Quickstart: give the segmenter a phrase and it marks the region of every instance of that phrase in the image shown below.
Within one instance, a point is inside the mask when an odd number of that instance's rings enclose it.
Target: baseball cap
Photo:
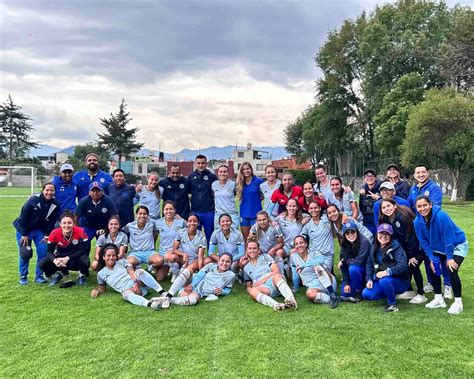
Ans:
[[[387,172],[390,168],[394,168],[398,171],[400,171],[399,167],[396,164],[392,163],[388,165],[386,169]]]
[[[392,183],[388,181],[384,182],[380,185],[380,190],[382,190],[384,188],[390,190],[395,190],[395,188],[393,184],[394,183]]]
[[[344,224],[342,228],[342,232],[343,234],[347,232],[346,231],[350,230],[354,230],[357,231],[358,229],[354,221],[352,220],[347,221],[349,222],[344,223]]]
[[[71,164],[67,163],[60,165],[60,172],[63,172],[68,170],[73,171],[74,171],[73,166]]]
[[[381,233],[382,232],[387,233],[391,235],[393,235],[393,229],[391,225],[389,224],[384,223],[380,225],[379,225],[377,229],[377,233]]]
[[[368,174],[369,173],[374,174],[372,175],[377,176],[376,172],[372,169],[368,168],[370,169],[366,169],[364,172],[364,176]]]
[[[103,189],[103,187],[100,182],[95,181],[93,182],[89,185],[89,191],[95,188],[99,189],[101,192]]]

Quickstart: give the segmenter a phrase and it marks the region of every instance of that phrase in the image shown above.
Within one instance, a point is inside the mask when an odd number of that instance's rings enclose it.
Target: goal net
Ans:
[[[30,166],[0,166],[0,197],[28,197],[39,191],[37,180],[37,168]]]

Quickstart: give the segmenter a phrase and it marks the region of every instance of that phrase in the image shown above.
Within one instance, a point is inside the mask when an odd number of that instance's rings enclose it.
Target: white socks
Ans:
[[[277,287],[279,291],[286,300],[293,299],[294,299],[294,297],[293,293],[288,285],[285,280],[283,280],[283,279],[276,283],[276,287]]]
[[[312,301],[315,303],[322,304],[326,304],[330,302],[330,296],[324,293],[320,292],[319,291],[316,295],[315,299]]]
[[[192,277],[192,273],[189,269],[185,268],[181,272],[173,283],[168,291],[169,294],[173,296],[178,292],[178,290],[186,286],[186,285],[190,280]]]
[[[172,305],[180,305],[187,306],[194,305],[196,304],[198,300],[193,296],[184,296],[180,297],[172,297],[170,300]]]
[[[278,304],[276,301],[269,296],[262,293],[259,293],[256,298],[256,299],[258,303],[272,307],[273,307]]]

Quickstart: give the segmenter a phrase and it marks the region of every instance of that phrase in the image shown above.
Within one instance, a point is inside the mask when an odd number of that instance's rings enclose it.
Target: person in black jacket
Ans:
[[[393,227],[389,224],[381,224],[377,229],[376,242],[373,251],[368,257],[366,267],[366,287],[362,292],[362,298],[369,300],[377,300],[387,298],[388,304],[385,310],[387,312],[397,312],[399,309],[396,303],[396,295],[405,292],[409,287],[409,275],[406,255],[402,247],[397,241],[393,239]]]
[[[47,283],[39,266],[40,260],[46,256],[47,245],[46,245],[49,234],[53,229],[58,217],[60,206],[54,197],[55,193],[55,186],[51,183],[47,183],[43,186],[41,194],[30,197],[23,206],[19,216],[13,223],[16,230],[16,236],[19,249],[19,261],[20,283],[22,285],[28,284],[28,271],[29,261],[32,257],[33,253],[32,246],[34,240],[37,256],[36,275],[35,282],[40,283]]]
[[[159,181],[159,186],[163,188],[162,201],[173,201],[176,207],[176,214],[185,220],[188,218],[190,211],[189,195],[190,191],[190,184],[188,178],[181,175],[181,167],[177,164],[170,165],[169,176],[164,178]]]
[[[396,297],[400,299],[410,300],[410,304],[420,304],[425,303],[428,299],[424,296],[423,283],[423,279],[420,267],[425,258],[425,254],[419,245],[416,235],[413,223],[414,223],[415,215],[409,207],[399,205],[394,199],[385,199],[380,203],[379,219],[383,223],[391,224],[394,232],[393,238],[399,242],[407,255],[410,278],[413,277],[417,287],[417,293],[414,292],[410,282],[409,290]]]
[[[374,203],[381,198],[379,193],[381,182],[377,177],[375,171],[371,169],[367,169],[364,173],[364,184],[359,192],[359,207],[363,216],[363,225],[371,231],[375,236],[377,227],[374,221]]]
[[[364,288],[364,281],[366,273],[366,266],[367,258],[371,251],[372,246],[368,239],[360,233],[356,224],[353,220],[350,220],[343,225],[342,230],[343,234],[338,266],[342,273],[343,279],[340,291],[342,301],[358,302],[361,296],[362,289]]]

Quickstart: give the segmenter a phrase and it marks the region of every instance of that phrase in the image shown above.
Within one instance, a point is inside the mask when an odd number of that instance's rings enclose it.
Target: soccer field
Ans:
[[[12,224],[26,198],[0,198],[0,230],[2,273],[0,280],[1,301],[0,312],[0,377],[149,377],[153,376],[188,377],[321,377],[374,376],[419,377],[474,376],[474,274],[473,251],[469,253],[460,273],[463,284],[464,313],[456,316],[447,315],[447,309],[428,310],[421,306],[399,301],[400,312],[387,314],[382,311],[385,301],[342,304],[332,311],[327,305],[315,305],[305,300],[303,288],[297,295],[299,310],[278,313],[251,300],[242,286],[236,283],[231,295],[216,302],[202,302],[193,307],[174,307],[165,311],[156,311],[132,305],[122,300],[120,295],[112,290],[95,300],[89,297],[90,290],[97,284],[92,272],[86,288],[76,287],[61,289],[32,283],[36,254],[30,265],[30,284],[22,288],[18,283],[17,251]],[[472,246],[474,242],[474,203],[460,203],[444,207],[466,233]],[[170,281],[163,283],[167,290]]]

